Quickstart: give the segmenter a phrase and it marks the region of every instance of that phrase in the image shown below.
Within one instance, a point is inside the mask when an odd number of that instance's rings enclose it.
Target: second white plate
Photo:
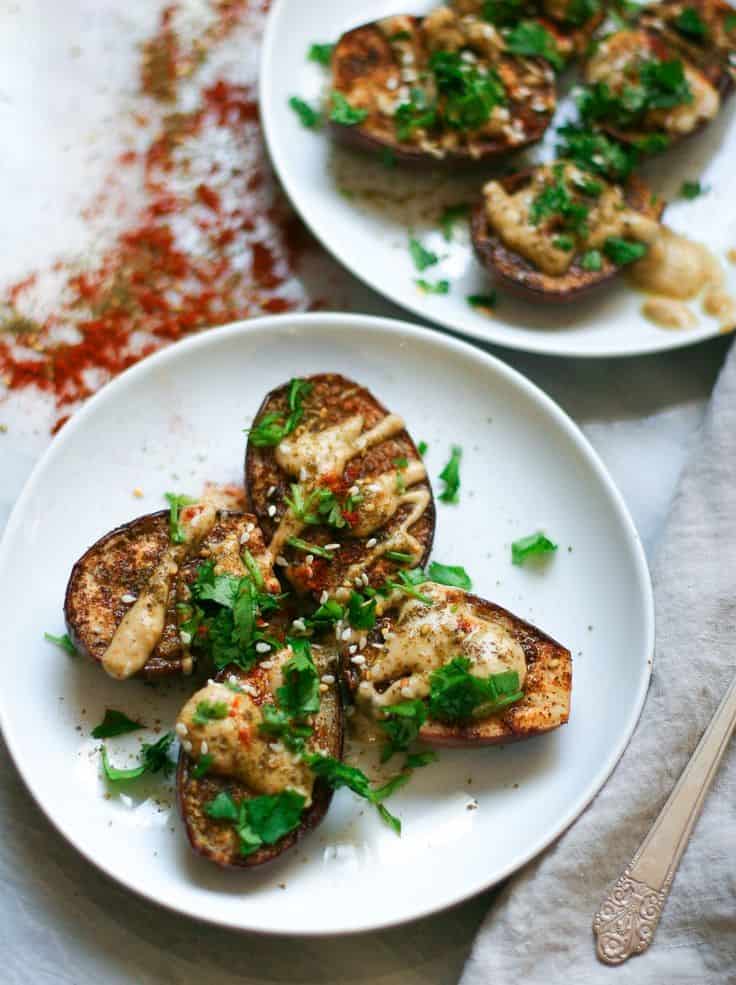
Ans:
[[[437,4],[431,0],[310,0],[276,0],[269,18],[262,50],[259,94],[262,120],[272,161],[293,204],[321,242],[349,270],[387,298],[420,316],[469,336],[513,348],[556,355],[598,357],[641,354],[675,348],[715,336],[721,331],[717,320],[697,312],[700,324],[694,329],[675,331],[657,327],[641,315],[642,295],[620,282],[583,301],[556,309],[503,297],[493,315],[469,306],[467,296],[488,293],[490,282],[474,256],[461,222],[452,243],[446,242],[437,226],[444,206],[477,199],[484,175],[440,177],[383,166],[373,158],[334,148],[324,132],[305,130],[287,103],[293,94],[318,105],[328,78],[323,69],[306,58],[311,42],[334,42],[346,29],[390,14],[426,11]],[[732,124],[735,98],[708,129],[651,163],[646,170],[654,189],[674,204],[667,209],[667,221],[676,229],[706,244],[721,258],[736,244],[736,215],[731,204],[736,196],[736,133]],[[413,267],[407,247],[410,228],[443,260],[421,275]],[[695,201],[676,200],[682,180],[698,178],[710,191]],[[430,281],[448,279],[452,287],[447,295],[425,295],[415,284],[420,275]],[[572,105],[564,98],[540,154],[551,156],[555,128]],[[736,266],[725,264],[731,292],[736,294]]]

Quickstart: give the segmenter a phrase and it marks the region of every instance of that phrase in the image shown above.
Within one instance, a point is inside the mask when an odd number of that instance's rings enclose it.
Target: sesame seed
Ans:
[[[200,754],[205,756],[208,752],[209,747],[207,742],[203,740],[201,743],[200,748]]]
[[[367,491],[376,492],[380,492],[381,488],[380,484],[376,483],[372,483],[366,486]]]
[[[350,639],[352,635],[352,630],[348,627],[342,632],[341,637],[342,640],[346,641]]]
[[[339,543],[333,543],[325,545],[324,549],[327,550],[339,550],[341,546]]]
[[[356,644],[351,644],[348,649],[349,654],[354,654],[356,653],[358,648]]]
[[[279,742],[273,742],[269,743],[269,747],[272,751],[277,753],[283,751],[284,749],[283,745]]]
[[[256,642],[255,648],[256,652],[261,653],[268,653],[271,649],[271,645],[263,641]]]
[[[320,597],[320,604],[322,605],[326,604],[329,599],[329,594],[327,590],[323,590]]]
[[[390,91],[394,91],[398,89],[399,85],[399,81],[396,77],[392,77],[387,80],[386,84],[386,88]]]
[[[137,498],[142,498],[144,494],[143,495],[143,490],[139,487],[135,487],[133,490],[133,496]]]
[[[374,537],[369,539],[366,543],[366,548],[370,549],[371,548],[375,547],[377,543],[377,538]]]
[[[375,648],[379,650],[383,650],[384,649],[384,645],[380,643],[374,642],[373,641],[370,645]]]
[[[276,485],[272,485],[268,488],[267,493],[267,497],[270,497],[275,493],[276,489]]]
[[[252,696],[256,696],[258,693],[257,689],[252,685],[245,682],[242,686],[243,691],[247,693]]]
[[[366,662],[366,658],[362,654],[358,654],[350,658],[350,659],[353,664],[360,665],[364,665]]]
[[[303,618],[298,618],[293,620],[292,624],[292,628],[298,631],[304,632],[306,630],[306,626]]]
[[[301,467],[299,474],[299,479],[303,482],[307,480],[309,474],[306,467]]]
[[[361,650],[365,648],[367,644],[367,638],[364,634],[359,638],[358,645],[359,649]]]
[[[126,604],[130,604],[136,602],[136,596],[130,593],[126,593],[121,597],[121,601]]]
[[[349,488],[349,495],[354,496],[356,496],[360,494],[360,490],[359,485],[355,484]]]
[[[267,512],[269,517],[274,517],[276,513],[277,509],[275,505],[273,504],[272,504],[268,506]]]
[[[350,595],[350,589],[347,587],[339,587],[335,593],[335,596],[338,601],[344,601],[348,599]]]
[[[361,577],[362,577],[362,581],[363,585],[367,587],[370,583],[368,575],[364,572]]]
[[[354,579],[354,583],[355,587],[360,588],[363,584],[361,575],[359,575]]]
[[[291,451],[291,445],[287,443],[282,443],[281,445],[281,449],[284,454],[289,454]]]
[[[182,737],[186,736],[188,733],[188,729],[185,723],[181,722],[178,722],[175,727],[177,734]]]
[[[273,666],[273,662],[269,660],[270,661],[262,661],[260,665],[262,669],[271,669]]]
[[[192,745],[191,741],[186,740],[182,740],[182,747],[186,753],[191,753],[192,749]]]
[[[326,693],[329,689],[327,684],[323,682],[319,684],[319,689],[321,693]]]
[[[289,567],[289,562],[282,555],[278,555],[275,560],[276,564],[283,567]]]
[[[335,683],[335,679],[334,675],[330,674],[324,674],[321,678],[322,683],[330,685]]]
[[[242,545],[248,543],[248,542],[250,538],[250,532],[246,530],[247,531],[244,531],[240,538],[240,544]]]
[[[413,689],[409,686],[405,686],[401,688],[401,692],[402,696],[410,699],[413,693]]]
[[[238,680],[236,676],[237,675],[231,674],[228,678],[229,683],[233,685],[237,685],[238,684]]]

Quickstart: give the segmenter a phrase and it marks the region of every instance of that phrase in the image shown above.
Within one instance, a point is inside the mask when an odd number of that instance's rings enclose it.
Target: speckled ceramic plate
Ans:
[[[103,389],[64,427],[34,471],[11,516],[0,550],[0,614],[6,670],[0,698],[0,722],[12,756],[38,804],[74,847],[112,877],[146,897],[183,913],[235,928],[294,934],[340,933],[390,925],[448,906],[504,878],[544,848],[570,824],[603,784],[634,729],[646,692],[653,642],[652,596],[643,551],[618,493],[581,433],[552,401],[506,366],[463,342],[398,322],[347,315],[283,316],[232,326],[191,338],[139,364]],[[355,376],[405,419],[414,437],[428,442],[427,465],[434,482],[454,442],[463,445],[461,506],[438,505],[435,559],[467,567],[477,591],[531,620],[570,647],[574,655],[573,711],[568,727],[513,747],[441,752],[440,762],[419,772],[391,803],[405,825],[400,839],[348,791],[338,791],[325,823],[293,852],[258,872],[223,873],[190,852],[169,787],[156,777],[118,793],[107,789],[100,773],[99,744],[89,733],[107,707],[117,708],[155,728],[167,729],[190,688],[185,681],[154,688],[135,681],[119,685],[81,658],[72,658],[43,640],[43,632],[62,633],[62,600],[71,564],[101,533],[138,514],[161,508],[166,489],[197,494],[205,480],[240,481],[246,426],[265,392],[291,376],[328,370]],[[541,528],[559,543],[558,553],[543,567],[515,568],[510,561],[510,541]],[[138,748],[136,736],[110,741],[116,764]]]
[[[370,157],[334,147],[324,132],[306,130],[288,105],[289,97],[296,94],[317,106],[328,77],[323,69],[306,57],[311,42],[332,42],[350,27],[394,13],[420,13],[437,5],[433,0],[362,0],[346,4],[341,0],[276,0],[270,15],[262,50],[260,81],[261,114],[272,162],[293,204],[321,242],[350,271],[386,297],[418,315],[465,335],[517,349],[556,355],[602,357],[662,351],[713,337],[722,330],[717,320],[704,314],[696,301],[691,306],[699,321],[695,328],[677,331],[659,328],[641,315],[642,294],[627,286],[623,278],[582,301],[554,308],[502,296],[493,315],[467,304],[468,295],[488,293],[490,281],[473,255],[467,231],[459,222],[452,243],[445,242],[437,219],[447,205],[477,200],[485,171],[447,177],[386,167]],[[736,196],[736,129],[733,125],[736,99],[732,98],[713,125],[650,163],[646,172],[654,189],[672,202],[665,218],[677,230],[705,243],[722,259],[730,291],[736,294],[736,267],[725,260],[728,250],[736,246],[736,214],[731,204]],[[407,247],[410,228],[442,261],[419,275],[413,266]],[[516,160],[548,159],[554,154],[554,128],[572,112],[571,98],[564,97],[542,148]],[[694,201],[677,200],[682,180],[699,178],[709,192]],[[414,282],[421,276],[432,282],[447,278],[451,289],[447,295],[427,295]]]

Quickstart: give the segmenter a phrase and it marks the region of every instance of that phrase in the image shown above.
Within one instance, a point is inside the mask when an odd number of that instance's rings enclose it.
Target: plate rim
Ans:
[[[143,359],[106,384],[83,405],[47,447],[34,466],[13,507],[0,540],[0,582],[9,563],[11,543],[49,463],[62,453],[68,439],[97,413],[97,408],[141,377],[154,372],[182,354],[225,340],[275,329],[289,333],[306,332],[315,324],[375,333],[386,338],[409,337],[472,359],[481,367],[500,376],[533,400],[546,417],[554,420],[586,460],[603,487],[622,526],[634,564],[642,598],[645,636],[642,672],[636,696],[618,740],[607,759],[555,827],[489,879],[481,880],[449,899],[430,902],[405,916],[345,927],[282,929],[192,912],[176,900],[164,900],[111,869],[58,821],[44,803],[32,773],[23,764],[23,750],[15,744],[7,727],[5,701],[0,694],[0,729],[17,772],[39,810],[72,848],[107,877],[142,898],[162,908],[214,926],[267,935],[314,938],[373,932],[405,924],[453,907],[500,883],[542,854],[579,818],[608,780],[630,742],[644,707],[653,669],[655,633],[655,613],[652,580],[641,541],[624,499],[595,449],[569,415],[535,383],[497,357],[459,338],[396,319],[346,312],[279,314],[238,321],[186,338]]]
[[[425,322],[430,322],[435,327],[508,350],[564,359],[577,358],[589,360],[617,358],[621,359],[669,352],[705,342],[736,331],[736,325],[726,333],[715,327],[695,336],[694,332],[662,331],[662,342],[646,342],[624,349],[608,346],[594,351],[573,346],[560,350],[551,349],[544,341],[553,330],[539,329],[538,343],[499,337],[493,327],[493,320],[489,319],[489,331],[484,331],[471,327],[459,327],[455,319],[445,317],[425,310],[419,298],[413,299],[411,292],[402,293],[378,286],[363,273],[358,263],[345,259],[338,244],[326,233],[318,222],[310,221],[304,199],[288,176],[288,170],[284,165],[284,156],[279,153],[273,116],[267,109],[273,98],[270,91],[273,74],[271,63],[276,46],[277,32],[277,19],[292,0],[273,0],[266,22],[259,61],[258,86],[258,99],[261,125],[268,154],[272,167],[294,210],[321,245],[340,265],[363,284],[379,296]]]

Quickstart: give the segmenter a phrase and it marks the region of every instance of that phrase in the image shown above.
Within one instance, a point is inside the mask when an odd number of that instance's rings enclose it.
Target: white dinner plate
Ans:
[[[188,339],[142,362],[105,387],[66,425],[37,466],[14,509],[0,548],[0,619],[7,672],[0,697],[0,722],[13,759],[39,805],[64,836],[88,859],[126,886],[172,909],[223,925],[256,931],[305,934],[352,932],[397,923],[448,906],[499,881],[540,852],[571,823],[603,784],[631,735],[645,697],[653,645],[653,604],[647,567],[635,529],[609,476],[577,428],[549,398],[501,362],[452,337],[390,320],[335,314],[287,316],[237,324]],[[463,446],[461,505],[439,504],[434,559],[467,567],[477,591],[532,621],[572,649],[574,660],[573,710],[569,724],[557,732],[506,748],[441,751],[439,762],[420,771],[391,803],[405,827],[400,839],[351,793],[339,790],[324,824],[281,860],[256,872],[223,872],[190,852],[168,785],[155,776],[120,793],[107,789],[101,774],[99,743],[89,735],[107,706],[166,730],[193,686],[185,680],[160,686],[115,682],[83,658],[73,658],[43,640],[43,632],[63,633],[62,602],[71,564],[104,532],[137,515],[162,508],[165,490],[197,494],[206,480],[237,483],[241,480],[246,427],[266,391],[290,377],[330,370],[356,377],[405,419],[415,439],[428,442],[427,466],[434,483],[454,443]],[[513,567],[510,558],[510,541],[542,528],[560,547],[547,564]],[[110,740],[111,758],[118,765],[139,746],[137,736]]]
[[[389,14],[426,11],[437,4],[436,0],[325,0],[276,0],[267,24],[262,51],[259,96],[265,134],[273,164],[293,204],[323,245],[349,270],[387,298],[422,317],[472,337],[517,349],[556,355],[598,357],[641,354],[674,348],[715,336],[721,329],[717,320],[703,314],[698,303],[690,305],[700,321],[695,328],[675,331],[658,327],[643,317],[640,310],[644,296],[619,280],[582,301],[557,307],[515,300],[502,294],[494,314],[470,307],[467,296],[488,293],[490,282],[472,252],[467,231],[459,223],[453,242],[447,244],[438,228],[438,218],[446,205],[477,199],[484,172],[446,178],[384,166],[373,158],[333,146],[324,132],[305,130],[287,102],[295,94],[318,106],[328,78],[324,70],[306,57],[311,42],[332,42],[347,29]],[[707,244],[723,261],[729,290],[736,294],[736,267],[725,259],[727,251],[736,246],[736,169],[736,133],[732,123],[736,100],[732,99],[709,128],[649,164],[646,171],[653,188],[671,202],[665,217],[675,229]],[[421,274],[414,269],[407,247],[410,228],[426,246],[444,259]],[[554,127],[572,112],[571,98],[564,98],[543,146],[526,159],[553,157]],[[682,180],[698,178],[710,191],[694,201],[677,200]],[[433,282],[446,278],[452,287],[446,296],[423,294],[415,284],[419,276]]]

